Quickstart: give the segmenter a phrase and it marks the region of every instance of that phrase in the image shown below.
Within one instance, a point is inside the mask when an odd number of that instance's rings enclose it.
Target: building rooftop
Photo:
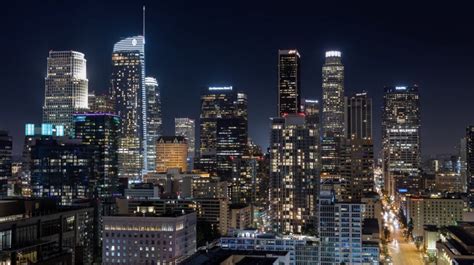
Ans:
[[[380,233],[379,228],[378,220],[375,218],[366,218],[365,220],[364,218],[362,233],[367,235],[370,234]]]
[[[274,264],[277,259],[278,258],[272,257],[245,257],[240,261],[235,264],[238,265],[270,265]]]
[[[233,255],[237,255],[258,257],[279,256],[285,256],[289,253],[286,251],[257,251],[235,250],[225,250],[218,247],[214,247],[214,248],[206,250],[200,250],[179,264],[184,265],[210,265],[219,264],[224,261],[228,258]],[[252,263],[255,264],[273,264],[271,263]],[[241,263],[244,264],[253,264],[251,263]]]

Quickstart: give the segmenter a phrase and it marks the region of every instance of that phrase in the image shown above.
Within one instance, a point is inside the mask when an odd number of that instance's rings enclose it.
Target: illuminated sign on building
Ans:
[[[396,86],[395,89],[398,90],[406,90],[406,86]]]
[[[232,86],[225,86],[221,87],[209,87],[209,91],[228,91],[232,90]]]

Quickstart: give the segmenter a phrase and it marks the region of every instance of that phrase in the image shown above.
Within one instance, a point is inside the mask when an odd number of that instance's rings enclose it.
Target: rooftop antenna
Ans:
[[[143,29],[143,42],[145,45],[145,5],[143,5],[143,20],[142,24],[143,28],[142,31]]]

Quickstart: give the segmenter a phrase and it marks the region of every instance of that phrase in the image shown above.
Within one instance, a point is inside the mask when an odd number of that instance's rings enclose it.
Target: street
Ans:
[[[385,221],[390,231],[390,236],[393,241],[387,244],[389,254],[392,258],[392,264],[397,265],[415,265],[424,264],[421,253],[416,248],[415,244],[412,242],[408,243],[403,236],[402,228],[400,227],[397,219],[395,216],[393,209],[386,207],[385,206],[386,212],[384,216]]]

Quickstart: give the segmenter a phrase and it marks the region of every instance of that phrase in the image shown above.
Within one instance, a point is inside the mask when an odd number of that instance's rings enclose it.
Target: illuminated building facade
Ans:
[[[157,214],[151,208],[150,211],[142,212],[135,214],[115,216],[104,216],[104,222],[102,260],[102,264],[106,265],[125,264],[163,264],[176,265],[186,258],[192,255],[196,250],[196,212],[187,213]]]
[[[322,178],[328,178],[339,177],[340,169],[340,147],[341,141],[345,136],[345,121],[344,117],[345,113],[344,90],[344,67],[342,63],[340,51],[328,51],[325,55],[325,63],[322,68],[322,94],[323,98],[322,119],[322,131],[323,135],[321,155],[322,167]]]
[[[146,113],[147,122],[146,131],[147,129],[146,138],[147,145],[146,155],[148,156],[147,160],[148,166],[148,171],[154,171],[156,167],[156,142],[162,134],[162,125],[161,104],[161,100],[159,87],[158,83],[156,79],[152,77],[145,77],[146,101]]]
[[[321,243],[320,248],[320,261],[318,264],[324,265],[345,264],[362,264],[363,254],[362,230],[363,220],[364,204],[360,203],[342,202],[336,200],[332,189],[322,189],[320,194],[319,207],[319,235]]]
[[[114,45],[112,56],[112,65],[111,92],[117,114],[121,119],[122,123],[121,134],[119,145],[119,176],[133,180],[138,180],[146,169],[147,165],[147,155],[145,155],[146,145],[146,108],[143,107],[146,102],[145,77],[145,49],[143,36],[136,36],[122,39]]]
[[[43,108],[43,123],[47,123],[55,125],[63,125],[68,136],[72,133],[72,114],[78,112],[88,109],[88,80],[86,74],[86,60],[83,53],[72,51],[50,51],[47,60],[47,74],[45,78],[45,98]]]
[[[466,177],[467,181],[469,190],[468,191],[471,197],[470,202],[471,200],[470,207],[474,209],[474,198],[472,198],[474,195],[474,125],[473,125],[466,127],[465,148],[465,157]]]
[[[14,199],[2,200],[0,204],[0,264],[18,265],[23,264],[80,264],[89,265],[94,263],[94,208],[89,206],[61,207],[47,199]]]
[[[106,197],[111,197],[118,192],[118,143],[120,132],[120,119],[117,115],[106,113],[87,113],[85,114],[75,114],[73,119],[74,121],[74,134],[76,139],[80,139],[83,144],[87,144],[96,147],[96,151],[94,188],[93,192],[95,197],[103,198]]]
[[[176,168],[183,172],[187,172],[187,154],[188,146],[186,141],[184,137],[180,136],[162,136],[157,139],[156,145],[156,172],[160,173],[167,172],[169,169]]]
[[[382,122],[382,140],[385,186],[386,191],[392,196],[397,192],[416,192],[419,174],[421,160],[420,149],[420,106],[419,95],[417,86],[407,87],[401,85],[396,87],[386,87],[385,91]]]
[[[0,130],[0,198],[7,195],[8,185],[8,181],[12,175],[12,139],[8,132]]]
[[[175,118],[175,135],[178,136],[183,136],[186,140],[188,144],[188,168],[191,169],[193,168],[195,153],[195,145],[196,147],[195,138],[195,120],[190,118]]]
[[[280,117],[281,117],[287,114],[294,114],[300,112],[300,104],[301,88],[300,84],[301,80],[300,75],[300,55],[297,50],[279,50],[278,57],[279,55],[278,72],[278,112]]]
[[[341,177],[345,180],[348,185],[344,198],[345,200],[358,201],[366,194],[374,190],[374,156],[372,134],[372,99],[367,96],[367,93],[358,93],[346,98],[346,138],[341,140],[340,151],[340,171]]]
[[[31,148],[31,179],[32,195],[35,197],[50,197],[56,199],[61,205],[71,205],[74,199],[85,199],[93,197],[94,191],[94,187],[93,183],[95,179],[94,165],[96,150],[95,146],[83,144],[78,140],[58,139],[51,136],[47,136],[36,140],[34,145]]]
[[[317,128],[310,123],[308,123],[303,114],[292,114],[282,118],[273,118],[272,123],[270,149],[270,204],[271,216],[274,223],[274,229],[278,232],[286,234],[303,234],[307,229],[316,228],[317,210],[317,203],[319,184],[319,134]]]
[[[88,98],[89,110],[88,112],[109,113],[115,113],[114,101],[112,99],[108,93],[97,95],[93,90],[91,93],[90,91]]]
[[[208,92],[201,96],[200,135],[199,160],[197,164],[198,168],[214,175],[219,174],[220,178],[227,179],[231,178],[232,172],[232,160],[241,157],[246,148],[248,137],[247,104],[247,96],[242,93],[235,92],[231,86],[229,87],[209,87]]]

